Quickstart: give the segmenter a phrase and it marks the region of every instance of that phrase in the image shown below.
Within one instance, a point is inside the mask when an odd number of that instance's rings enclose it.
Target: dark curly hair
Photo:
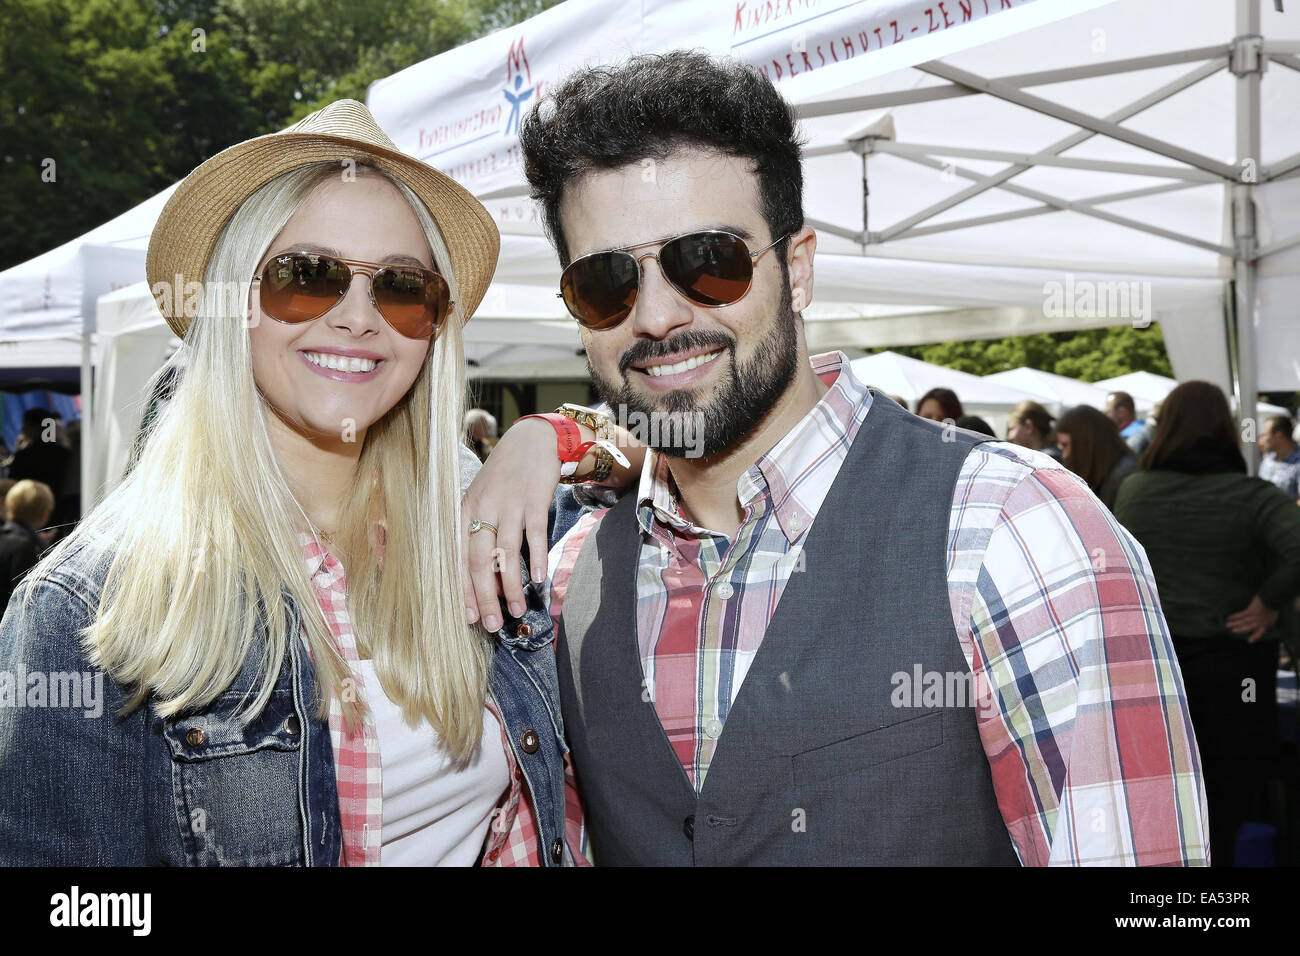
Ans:
[[[545,227],[564,267],[571,259],[558,215],[566,184],[590,171],[620,168],[648,158],[661,161],[678,148],[697,147],[751,160],[759,182],[761,210],[773,239],[803,227],[801,147],[793,110],[761,72],[732,60],[719,60],[697,51],[675,51],[662,54],[638,55],[617,66],[587,68],[571,75],[521,121],[519,134],[531,196],[542,205]]]

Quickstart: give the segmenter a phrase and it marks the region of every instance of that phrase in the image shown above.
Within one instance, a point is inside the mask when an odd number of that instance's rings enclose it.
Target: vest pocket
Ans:
[[[915,717],[859,734],[816,748],[793,755],[793,766],[796,782],[809,783],[849,774],[941,746],[943,741],[942,713],[936,712]]]

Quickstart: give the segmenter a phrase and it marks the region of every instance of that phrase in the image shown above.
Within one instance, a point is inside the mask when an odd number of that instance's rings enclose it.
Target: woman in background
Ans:
[[[1121,438],[1115,425],[1103,412],[1090,406],[1083,405],[1067,410],[1056,423],[1057,443],[1060,449],[1062,463],[1085,480],[1093,492],[1113,512],[1117,494],[1122,482],[1137,469],[1137,458]]]
[[[1114,514],[1144,547],[1151,564],[1183,677],[1204,771],[1208,800],[1212,862],[1231,866],[1237,829],[1244,820],[1260,818],[1260,807],[1278,755],[1276,684],[1281,610],[1285,626],[1300,588],[1300,510],[1286,494],[1264,480],[1248,476],[1239,446],[1239,433],[1223,393],[1212,383],[1196,381],[1181,384],[1166,397],[1152,443],[1141,460],[1141,469],[1121,486]]]
[[[920,417],[936,421],[941,421],[951,420],[955,422],[965,414],[962,404],[953,390],[945,388],[933,388],[923,395],[916,403],[915,413]]]
[[[1054,418],[1047,409],[1037,402],[1027,400],[1017,404],[1011,411],[1008,421],[1008,440],[1023,447],[1042,452],[1057,461],[1061,461],[1061,449],[1052,441]]]

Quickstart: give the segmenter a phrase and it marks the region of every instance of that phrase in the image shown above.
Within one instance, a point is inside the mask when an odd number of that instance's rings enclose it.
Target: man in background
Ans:
[[[1130,393],[1122,391],[1116,391],[1107,395],[1104,411],[1106,415],[1114,421],[1120,433],[1120,437],[1132,447],[1134,441],[1145,429],[1145,421],[1137,419],[1134,400]]]
[[[1260,464],[1259,476],[1280,488],[1293,500],[1300,499],[1300,451],[1292,437],[1294,424],[1290,416],[1280,415],[1267,419],[1260,441],[1261,451],[1265,452]]]

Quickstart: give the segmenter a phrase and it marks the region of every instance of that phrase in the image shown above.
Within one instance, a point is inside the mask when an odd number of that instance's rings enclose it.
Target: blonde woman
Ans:
[[[564,841],[563,750],[548,619],[531,595],[496,635],[466,623],[457,532],[462,489],[478,465],[460,442],[464,367],[461,330],[489,283],[500,239],[484,208],[450,179],[397,151],[360,103],[340,100],[285,131],[236,145],[203,164],[180,184],[156,225],[146,262],[150,280],[172,327],[186,340],[177,390],[152,425],[132,473],[20,584],[0,624],[0,671],[27,675],[0,714],[0,863],[310,865],[572,863]]]

